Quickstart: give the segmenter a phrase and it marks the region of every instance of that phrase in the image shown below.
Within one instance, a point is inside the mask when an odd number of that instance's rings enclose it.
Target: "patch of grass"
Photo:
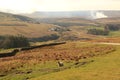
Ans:
[[[64,67],[60,67],[58,66],[56,61],[45,61],[47,62],[42,62],[38,64],[33,65],[27,64],[26,64],[22,67],[16,69],[12,71],[11,72],[11,73],[4,77],[1,77],[0,80],[24,80],[24,79],[37,77],[41,75],[41,76],[44,75],[56,72],[60,72],[59,71],[67,69],[69,66],[73,65],[73,63],[75,62],[71,61],[70,62],[64,61],[65,64]]]
[[[88,30],[91,29],[97,29],[104,30],[104,27],[100,26],[102,27],[93,26],[89,26],[84,28]]]
[[[91,58],[88,59],[92,59],[95,61],[89,64],[87,64],[78,68],[74,68],[59,72],[54,73],[41,76],[40,77],[31,79],[32,80],[119,80],[120,78],[120,67],[119,69],[120,63],[120,57],[119,59],[120,55],[120,46],[117,46],[117,51],[110,53],[112,54],[97,57]]]
[[[0,55],[2,53],[6,53],[10,52],[14,50],[13,48],[9,49],[0,49]]]
[[[113,46],[109,45],[94,44],[81,42],[68,42],[65,44],[53,46],[51,46],[40,48],[39,48],[31,50],[19,52],[18,54],[12,57],[2,58],[0,60],[0,75],[6,75],[2,77],[0,77],[0,80],[23,80],[27,78],[33,78],[49,74],[51,74],[63,71],[69,69],[79,68],[82,65],[90,64],[92,60],[93,59],[88,59],[91,57],[103,55],[113,52],[115,49]],[[58,67],[57,61],[60,60],[64,61],[64,67]],[[80,63],[78,64],[76,63],[77,61],[78,58],[80,61]]]
[[[109,36],[112,37],[120,37],[120,30],[118,31],[110,31]]]
[[[18,21],[1,21],[0,24],[4,24],[6,25],[1,25],[0,28],[0,34],[1,36],[6,35],[16,35],[20,34],[26,37],[31,38],[36,38],[41,37],[52,34],[57,33],[54,31],[47,31],[51,28],[54,28],[54,25],[50,24],[41,23],[41,24],[30,23]],[[8,25],[10,26],[7,26]],[[12,26],[13,25],[15,26]],[[27,26],[24,26],[25,25]]]

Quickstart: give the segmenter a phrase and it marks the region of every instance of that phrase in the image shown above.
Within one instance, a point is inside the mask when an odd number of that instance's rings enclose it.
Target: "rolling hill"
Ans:
[[[70,27],[65,27],[68,26],[84,26],[95,25],[97,24],[93,22],[93,21],[80,18],[70,18],[52,19],[54,20],[50,19],[45,19],[49,22],[43,21],[43,22],[38,20],[38,21],[34,19],[27,17],[24,16],[11,14],[7,13],[2,13],[1,11],[0,16],[0,35],[16,35],[20,34],[25,36],[29,38],[38,38],[51,35],[52,34],[56,34],[60,36],[60,40],[79,40],[77,39],[82,38],[84,37],[80,36],[78,31],[75,30],[77,29],[73,29]],[[86,34],[86,36],[84,35],[82,35],[86,38],[87,34],[83,32],[81,29],[82,33],[82,34]]]
[[[59,36],[59,40],[89,40],[93,39],[107,37],[105,36],[101,36],[89,34],[87,33],[88,29],[92,29],[94,28],[101,29],[105,28],[102,25],[107,23],[108,21],[115,22],[119,21],[119,19],[116,20],[116,17],[114,20],[111,18],[105,18],[93,20],[90,20],[82,18],[49,18],[39,19],[35,19],[24,16],[18,15],[7,13],[0,12],[0,35],[16,35],[20,34],[26,37],[31,38],[42,38],[40,37],[46,38],[46,37],[51,35],[54,34]],[[119,33],[120,32],[114,32],[110,34],[112,35],[111,36],[117,35],[118,37]]]
[[[120,17],[120,13],[119,15],[120,11],[118,10],[86,10],[88,11],[82,10],[84,11],[66,11],[52,12],[41,12],[37,11],[30,14],[23,14],[21,15],[25,15],[29,17],[36,18],[75,18],[73,17],[78,18],[93,19],[100,18],[105,18],[105,16],[109,18],[118,17]]]
[[[81,80],[105,80],[118,80],[120,79],[119,72],[120,71],[119,66],[120,66],[119,62],[120,58],[120,52],[119,54],[120,48],[120,46],[113,45],[109,45],[96,43],[75,41],[76,42],[68,42],[65,44],[50,46],[46,46],[29,50],[22,51],[18,52],[15,56],[3,58],[0,58],[0,80],[27,80],[25,79],[38,80]],[[62,66],[61,68],[57,63],[58,61],[62,61],[64,64],[63,68]]]
[[[17,48],[7,49],[0,49],[0,80],[120,80],[120,67],[119,69],[120,63],[120,35],[119,29],[117,32],[115,31],[110,31],[111,36],[109,35],[96,35],[88,34],[88,30],[91,29],[100,30],[104,30],[105,28],[104,24],[118,24],[120,20],[118,19],[120,18],[106,18],[91,20],[86,19],[82,18],[55,18],[37,19],[37,23],[36,20],[28,17],[6,13],[1,12],[0,15],[0,36],[7,35],[16,35],[21,34],[27,37],[28,38],[35,38],[33,39],[45,38],[43,43],[41,42],[33,42],[30,47]],[[46,43],[45,39],[49,39],[52,36],[57,36],[55,35],[59,36],[56,41],[49,40],[51,41]],[[117,37],[114,35],[119,35]],[[114,34],[112,33],[115,32]]]
[[[21,21],[30,22],[35,21],[33,19],[25,16],[17,15],[9,13],[0,12],[0,21]]]
[[[55,26],[51,24],[39,23],[34,19],[24,16],[18,15],[7,13],[0,12],[0,35],[16,35],[20,34],[30,38],[36,37],[40,37],[46,35],[54,34],[56,32],[52,31],[50,32],[48,31],[49,29],[54,27]]]
[[[120,22],[120,17],[113,17],[109,18],[105,18],[97,19],[94,21],[104,24],[119,24]]]

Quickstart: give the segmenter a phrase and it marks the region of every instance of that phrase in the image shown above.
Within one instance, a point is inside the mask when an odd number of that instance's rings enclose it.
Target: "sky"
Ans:
[[[51,11],[73,11],[88,10],[120,10],[120,0],[0,0],[0,11],[8,12],[17,13],[32,13],[36,11],[48,11],[46,12]]]

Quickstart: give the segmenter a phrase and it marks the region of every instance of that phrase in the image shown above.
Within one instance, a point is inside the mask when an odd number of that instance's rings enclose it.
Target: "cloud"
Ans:
[[[37,0],[38,1],[37,5],[38,3],[37,10],[42,11],[66,11],[81,10],[120,10],[120,1],[118,0],[42,0],[44,1],[40,0],[41,1]]]
[[[34,11],[35,11],[35,6],[34,8],[35,5],[32,0],[0,0],[0,10],[3,11],[10,11],[11,12],[12,11],[16,13],[30,13]]]
[[[5,11],[17,13],[31,13],[35,11],[68,11],[83,10],[120,10],[120,0],[0,0],[0,9],[1,11]]]

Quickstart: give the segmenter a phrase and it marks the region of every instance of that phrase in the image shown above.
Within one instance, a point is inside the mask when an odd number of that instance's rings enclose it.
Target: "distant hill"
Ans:
[[[93,10],[95,11],[87,10],[89,11],[67,11],[63,12],[65,11],[61,12],[41,12],[37,11],[31,14],[23,14],[23,15],[34,18],[73,18],[73,17],[78,18],[93,19],[102,18],[106,18],[109,17],[107,18],[116,17],[120,17],[120,13],[119,15],[120,11],[118,10],[119,11],[111,10],[101,10],[97,11]]]
[[[108,16],[108,18],[115,18],[113,17],[117,18],[115,17],[120,17],[120,10],[115,10],[117,11],[108,10],[110,11],[102,11],[104,14]]]
[[[0,21],[21,21],[30,22],[34,22],[34,19],[24,16],[18,15],[13,14],[9,13],[0,12]]]
[[[51,24],[48,24],[44,23],[44,24],[36,22],[35,19],[30,18],[25,16],[18,15],[7,13],[0,12],[0,36],[3,35],[16,35],[20,34],[30,38],[36,37],[40,37],[53,34],[55,33],[54,31],[48,32],[49,29],[55,27]]]
[[[103,29],[102,25],[101,24],[105,23],[105,24],[109,22],[109,21],[116,22],[120,22],[120,19],[114,18],[104,18],[91,20],[83,18],[76,17],[66,18],[39,18],[39,17],[35,19],[19,15],[12,14],[0,12],[0,35],[16,35],[21,34],[27,37],[32,38],[45,38],[54,34],[60,37],[59,40],[86,40],[94,38],[99,38],[104,37],[106,36],[98,36],[90,34],[87,34],[88,29],[95,28]],[[88,14],[84,14],[82,15],[86,15]],[[60,16],[62,14],[61,12]]]
[[[31,14],[23,14],[23,15],[34,18],[69,18],[73,17],[86,18],[91,18],[90,15],[91,15],[89,11],[73,11],[59,12],[41,12],[37,11]]]
[[[96,19],[95,21],[99,23],[108,24],[108,23],[111,24],[120,24],[120,17],[109,17],[111,18],[106,18]]]

